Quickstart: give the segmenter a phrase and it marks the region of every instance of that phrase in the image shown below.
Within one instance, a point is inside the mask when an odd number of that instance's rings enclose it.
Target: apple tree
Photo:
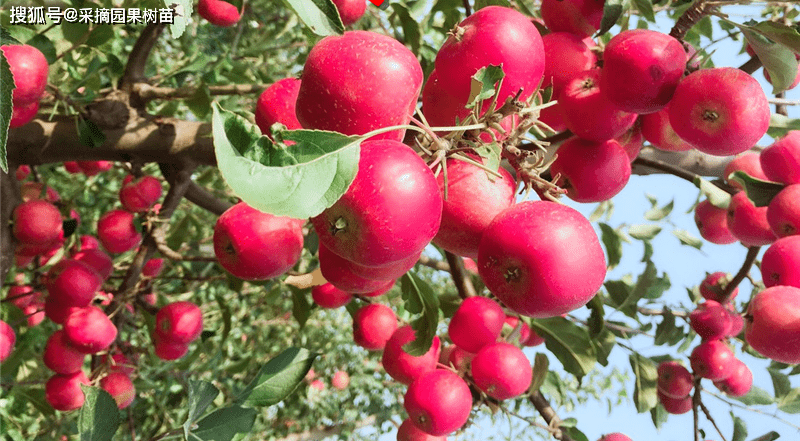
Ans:
[[[630,402],[658,428],[670,425],[671,415],[692,414],[692,438],[772,440],[798,432],[800,353],[800,125],[790,93],[800,82],[800,7],[794,2],[671,0],[383,1],[379,8],[362,0],[148,0],[135,2],[70,0],[5,3],[0,9],[0,166],[2,173],[0,272],[3,282],[0,339],[4,440],[236,440],[377,439],[524,439],[589,440],[582,408]],[[659,173],[694,184],[698,202],[684,215],[652,198],[644,218],[609,225],[613,201],[634,176]],[[705,242],[748,251],[740,267],[712,268],[705,280],[684,280],[657,267],[655,256],[674,251],[674,258],[690,260]],[[655,247],[655,238],[678,216],[693,216],[698,233],[674,229],[680,252]],[[640,270],[622,277],[610,275],[634,242],[644,249]],[[776,430],[747,436],[747,413],[770,413]],[[638,439],[630,427],[603,427],[603,441]],[[771,378],[773,392],[753,385],[754,378]],[[739,52],[748,54],[744,65],[727,65]],[[709,405],[710,396],[723,401],[731,412]],[[596,203],[589,217],[573,207]]]

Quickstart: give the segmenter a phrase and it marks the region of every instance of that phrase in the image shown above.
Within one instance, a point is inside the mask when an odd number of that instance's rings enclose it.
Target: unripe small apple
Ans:
[[[426,433],[436,436],[446,435],[462,427],[468,420],[472,406],[472,395],[465,381],[460,377],[449,370],[435,369],[419,377],[409,387],[404,397],[403,404],[409,416],[409,420],[419,429]]]
[[[82,384],[87,385],[91,384],[82,370],[72,374],[57,374],[51,377],[47,382],[45,386],[45,398],[55,410],[68,411],[81,408],[85,400],[85,396],[80,386]]]
[[[116,254],[128,251],[138,246],[142,239],[141,235],[136,229],[133,222],[134,218],[133,214],[124,210],[111,210],[100,217],[97,227],[97,233],[99,240],[105,249],[110,253]]]
[[[721,391],[731,396],[738,397],[746,395],[752,387],[753,377],[751,370],[741,361],[737,359],[734,362],[734,367],[730,376],[723,380],[714,383],[715,386]]]
[[[395,313],[388,307],[379,303],[374,303],[361,307],[355,314],[353,320],[353,337],[356,344],[368,350],[383,350],[387,342],[391,337],[397,328],[397,319]]]
[[[800,184],[793,184],[786,187],[777,194],[772,200],[768,206],[767,213],[767,220],[775,235],[779,237],[784,237],[796,235],[800,235],[800,201]]]
[[[733,235],[728,227],[727,213],[726,209],[715,207],[710,201],[706,200],[699,203],[695,209],[694,220],[702,237],[712,243],[721,245],[730,244],[736,242],[737,238]]]
[[[197,7],[198,14],[212,24],[222,27],[228,27],[232,26],[240,20],[241,15],[236,6],[223,0],[199,0]]]
[[[332,378],[331,383],[333,387],[339,390],[343,390],[347,388],[350,382],[350,378],[346,371],[337,371]]]
[[[451,319],[448,329],[448,334],[453,343],[465,350],[472,353],[477,353],[482,347],[494,343],[500,335],[506,318],[501,306],[493,300],[485,297],[476,296],[465,299],[458,308]]]
[[[508,343],[499,342],[485,346],[476,354],[471,363],[471,373],[476,386],[488,395],[499,400],[506,400],[520,395],[529,389],[532,379],[532,368],[530,362],[521,349]]]
[[[52,203],[60,201],[60,194],[52,187],[39,182],[24,182],[21,186],[20,191],[23,202],[25,202],[36,199],[41,199]]]
[[[657,368],[658,378],[657,382],[659,393],[674,399],[682,399],[689,396],[694,386],[692,375],[687,368],[675,361],[661,362]]]
[[[42,245],[51,243],[59,238],[63,234],[62,225],[62,218],[58,209],[52,204],[43,200],[35,199],[18,205],[13,212],[13,233],[15,238],[23,244]]]
[[[203,326],[202,312],[198,306],[190,302],[184,301],[178,301],[165,306],[160,309],[156,315],[155,333],[164,340],[174,343],[188,344],[198,338],[202,332]]]
[[[69,345],[81,352],[88,354],[93,354],[101,351],[109,347],[116,338],[117,334],[117,329],[102,309],[94,306],[89,306],[73,312],[67,317],[64,323],[64,334]]]
[[[434,337],[432,345],[426,353],[420,356],[413,356],[407,353],[403,348],[404,345],[415,340],[415,331],[409,326],[405,326],[396,330],[387,342],[382,357],[382,363],[385,370],[392,378],[401,383],[409,385],[418,377],[427,372],[435,370],[438,359],[440,348],[440,341],[438,337]]]
[[[116,402],[119,409],[127,408],[133,401],[136,395],[135,387],[128,375],[122,372],[111,372],[100,380],[100,387],[108,392]]]
[[[45,366],[57,373],[62,374],[71,374],[80,371],[83,366],[86,354],[72,347],[67,339],[63,330],[56,330],[48,339],[43,354],[43,359]]]
[[[736,359],[734,354],[728,346],[721,340],[710,340],[703,342],[692,350],[690,357],[692,369],[695,374],[713,381],[719,381],[728,377],[732,372],[734,366],[732,362]]]
[[[10,355],[13,350],[14,346],[16,342],[16,334],[13,328],[4,321],[0,319],[0,362],[4,361]]]

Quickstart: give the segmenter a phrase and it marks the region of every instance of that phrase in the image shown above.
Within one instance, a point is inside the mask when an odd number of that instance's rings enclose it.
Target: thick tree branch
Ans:
[[[185,196],[187,200],[208,211],[219,216],[234,205],[218,198],[201,186],[194,182],[192,182],[189,186]]]
[[[752,74],[762,66],[762,64],[758,58],[754,56],[738,68],[741,70],[749,74]]]
[[[120,81],[120,89],[130,92],[130,88],[136,83],[143,82],[146,78],[144,74],[147,62],[151,52],[161,34],[165,28],[167,24],[149,24],[144,29],[134,45],[129,56],[123,75]]]
[[[447,263],[437,260],[431,258],[423,254],[418,261],[419,265],[420,264],[437,270],[450,272],[450,267]]]
[[[462,258],[450,252],[445,251],[445,256],[448,262],[450,272],[459,295],[463,300],[469,297],[477,296],[477,293],[471,279],[464,266]]]
[[[638,175],[647,175],[657,173],[665,173],[663,169],[645,166],[644,162],[657,161],[681,169],[686,172],[703,177],[722,177],[725,167],[734,157],[722,157],[705,154],[696,150],[681,152],[669,152],[647,147],[642,150],[637,158],[640,162],[634,161],[632,173]]]
[[[694,25],[711,12],[714,6],[707,4],[705,0],[696,0],[693,5],[682,14],[671,30],[669,35],[681,41],[682,41],[686,34]]]
[[[560,424],[561,420],[552,407],[549,402],[539,390],[536,390],[529,395],[529,399],[539,413],[548,425],[550,427],[554,429],[553,434],[553,438],[562,441],[573,441],[572,438],[560,429]]]
[[[193,96],[200,89],[195,86],[190,86],[179,88],[158,87],[150,85],[146,83],[138,83],[133,85],[131,92],[143,101],[148,101],[156,99],[170,99],[185,98]],[[209,93],[213,96],[222,95],[243,95],[258,94],[268,87],[267,85],[254,84],[246,85],[231,84],[233,85],[208,86]]]
[[[12,227],[10,222],[14,208],[21,202],[19,184],[15,176],[16,164],[11,160],[9,163],[9,173],[0,172],[0,282],[0,286],[14,263],[14,254],[16,242],[12,233]]]

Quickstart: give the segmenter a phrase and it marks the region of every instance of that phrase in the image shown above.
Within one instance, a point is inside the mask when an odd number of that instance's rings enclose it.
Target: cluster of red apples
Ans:
[[[122,253],[138,246],[142,236],[133,227],[133,213],[144,213],[152,209],[161,196],[161,181],[151,176],[135,177],[126,176],[119,194],[123,210],[113,210],[100,218],[97,228],[98,238],[84,234],[58,261],[54,260],[67,245],[64,233],[64,219],[58,207],[60,197],[53,189],[36,182],[22,183],[23,202],[13,212],[13,234],[18,243],[16,254],[17,267],[23,269],[38,257],[39,266],[52,265],[42,277],[26,285],[24,273],[17,273],[15,285],[8,289],[7,299],[25,313],[28,326],[37,326],[46,317],[62,327],[48,337],[43,353],[43,363],[55,373],[45,384],[45,398],[56,410],[67,411],[83,406],[84,395],[79,385],[91,383],[84,370],[87,355],[92,355],[93,381],[110,393],[120,408],[128,407],[135,397],[135,389],[130,378],[134,371],[133,366],[121,349],[123,343],[114,344],[119,334],[112,315],[123,313],[117,308],[112,308],[113,295],[102,290],[103,285],[114,270],[111,254]],[[153,337],[156,355],[165,360],[175,360],[186,354],[189,344],[202,332],[202,316],[199,308],[190,302],[174,302],[160,309],[156,315],[156,326]],[[0,362],[12,353],[16,338],[15,330],[5,322],[0,322]],[[145,277],[155,277],[161,270],[164,259],[156,258],[146,262],[142,272]],[[29,170],[17,169],[17,179],[24,180],[28,177]],[[155,306],[155,295],[146,295],[143,301]],[[79,217],[73,209],[69,217],[79,221]],[[133,312],[133,305],[124,304],[126,310]]]
[[[241,18],[242,14],[236,6],[224,0],[199,0],[197,7],[198,14],[210,23],[217,26],[224,27],[230,27],[237,23]],[[332,0],[338,11],[341,19],[344,25],[348,26],[359,20],[366,10],[366,0]]]

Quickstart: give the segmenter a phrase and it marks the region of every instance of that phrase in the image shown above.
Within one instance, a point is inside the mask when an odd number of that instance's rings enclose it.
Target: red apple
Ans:
[[[578,202],[598,202],[610,199],[621,191],[627,183],[631,174],[631,162],[629,156],[619,143],[613,139],[600,142],[586,140],[576,137],[572,137],[563,143],[556,152],[557,156],[550,169],[552,175],[561,177],[554,183],[567,191],[567,196]]]
[[[349,135],[360,135],[384,127],[407,124],[415,110],[423,79],[423,72],[415,55],[401,43],[390,37],[369,31],[351,31],[339,36],[326,36],[314,46],[306,59],[296,103],[296,117],[304,128],[335,131]],[[373,139],[393,139],[399,141],[404,137],[404,130],[396,130],[373,137]]]
[[[223,0],[199,0],[197,7],[198,14],[212,24],[222,27],[229,27],[240,21],[241,15],[236,6]]]
[[[26,202],[35,199],[41,199],[53,203],[60,200],[60,196],[55,189],[40,182],[26,182],[21,185],[20,191],[23,202]]]
[[[384,266],[419,254],[437,233],[442,215],[442,200],[435,177],[425,163],[410,147],[392,139],[362,142],[358,173],[345,194],[333,205],[311,220],[322,244],[339,256],[363,266]]]
[[[473,258],[477,258],[478,247],[482,233],[496,215],[513,204],[515,200],[516,180],[502,167],[497,170],[499,177],[489,175],[483,170],[476,166],[461,160],[451,158],[446,160],[447,172],[447,191],[445,200],[444,173],[440,172],[436,178],[443,198],[443,205],[441,223],[438,233],[433,239],[433,243],[457,255]],[[470,154],[470,158],[479,163],[484,162],[478,157]]]
[[[16,206],[13,212],[13,233],[15,238],[20,242],[24,244],[37,245],[45,245],[57,240],[63,234],[62,225],[62,218],[58,208],[49,202],[42,200],[34,199]]]
[[[715,207],[710,201],[706,200],[698,204],[695,210],[694,220],[702,237],[712,243],[721,245],[734,243],[738,240],[731,232],[728,227],[727,213],[726,209]]]
[[[341,290],[328,283],[322,285],[314,286],[311,291],[314,302],[323,308],[332,309],[340,307],[345,305],[351,301],[353,297],[350,293]]]
[[[169,342],[187,344],[193,341],[199,337],[203,329],[203,325],[202,312],[198,306],[190,302],[184,301],[177,301],[169,304],[161,308],[156,315],[155,333],[164,340]]]
[[[745,317],[745,338],[748,344],[756,351],[766,357],[779,362],[790,364],[800,364],[800,288],[785,286],[773,286],[754,296],[750,303],[748,311]]]
[[[246,280],[263,280],[273,278],[286,273],[299,259],[303,249],[302,221],[286,217],[280,217],[260,211],[240,201],[221,215],[218,219],[214,228],[214,251],[221,266],[236,277]]]
[[[692,397],[674,398],[669,397],[663,394],[659,391],[657,394],[659,401],[668,413],[677,415],[684,414],[692,410]]]
[[[138,246],[142,239],[141,235],[136,229],[133,222],[134,216],[132,213],[122,210],[112,210],[102,215],[98,222],[97,229],[97,234],[100,241],[104,248],[110,253],[116,254],[128,251]]]
[[[4,45],[0,47],[7,61],[14,80],[14,88],[12,94],[14,104],[28,104],[39,101],[44,93],[47,82],[49,65],[41,51],[31,45]]]
[[[770,287],[782,285],[800,288],[800,236],[789,236],[778,240],[767,249],[762,258],[761,268],[762,279],[766,287]]]
[[[763,171],[760,161],[760,155],[756,153],[748,151],[739,155],[729,162],[723,173],[723,177],[726,183],[737,189],[742,190],[744,189],[738,181],[728,179],[730,175],[737,171],[742,171],[755,178],[763,180],[769,180]]]
[[[113,270],[113,262],[110,256],[101,250],[99,249],[86,249],[73,254],[72,259],[82,262],[94,269],[101,278],[105,280],[109,277]]]
[[[188,343],[183,343],[163,340],[156,333],[154,336],[154,348],[156,356],[160,359],[170,361],[182,358],[188,351]]]
[[[730,376],[723,380],[713,383],[717,388],[730,396],[739,397],[746,395],[752,387],[753,377],[751,370],[741,361],[737,359],[734,362],[734,367]]]
[[[68,411],[81,408],[85,400],[85,396],[80,386],[81,384],[90,385],[89,381],[82,370],[72,374],[57,374],[51,377],[47,382],[45,386],[45,398],[55,410]]]
[[[83,262],[71,259],[64,259],[51,268],[47,275],[45,283],[49,294],[50,299],[64,306],[86,307],[91,302],[103,281],[102,277],[90,266]]]
[[[729,312],[719,303],[713,300],[708,300],[698,306],[689,316],[691,327],[703,340],[714,340],[721,339],[729,335],[732,325]]]
[[[576,309],[586,304],[596,293],[602,284],[606,273],[605,257],[597,236],[589,221],[574,209],[549,201],[526,201],[511,207],[498,215],[484,233],[480,244],[478,262],[480,275],[489,290],[510,309],[520,314],[533,317],[553,317]],[[575,247],[564,247],[564,240],[569,240]],[[525,235],[516,234],[517,231],[525,231]]]
[[[727,298],[723,297],[725,286],[729,283],[731,278],[729,274],[722,272],[716,272],[706,276],[700,285],[699,289],[701,296],[707,300],[711,300],[716,302],[723,303],[733,300],[738,295],[739,289],[737,286]]]
[[[142,275],[148,277],[155,277],[159,275],[162,270],[164,262],[164,258],[154,258],[148,260],[145,264],[142,269]]]
[[[728,377],[733,371],[735,356],[729,347],[721,340],[710,340],[702,342],[699,346],[695,347],[690,356],[690,361],[694,374],[715,381],[719,381]]]
[[[370,293],[385,287],[391,281],[367,279],[352,269],[351,262],[344,258],[339,256],[332,252],[324,245],[320,243],[319,248],[319,260],[321,273],[328,283],[343,291],[354,294],[365,294]]]
[[[610,101],[600,82],[601,69],[590,69],[571,76],[566,82],[562,91],[558,97],[559,104],[563,112],[565,126],[579,137],[587,140],[598,141],[603,141],[618,137],[632,127],[637,118],[636,114],[624,111]]]
[[[1,362],[8,358],[12,351],[16,342],[16,334],[13,328],[4,321],[0,319],[0,362]]]
[[[62,305],[62,304],[52,297],[48,297],[45,302],[44,309],[46,317],[57,324],[63,324],[68,316],[73,312],[81,308],[79,307]]]
[[[77,161],[77,164],[81,171],[88,177],[94,176],[102,172],[110,170],[113,166],[113,163],[109,161]]]
[[[775,235],[779,237],[785,237],[800,234],[800,200],[800,184],[793,184],[786,187],[777,194],[772,200],[768,206],[767,213],[767,219],[770,226]]]
[[[622,146],[631,162],[635,160],[643,147],[645,139],[642,132],[642,119],[640,116],[629,130],[614,139]]]
[[[397,433],[397,441],[447,441],[446,436],[436,436],[428,434],[417,428],[410,419],[406,419],[400,426]]]
[[[126,210],[134,213],[146,212],[161,198],[162,192],[161,182],[156,178],[152,176],[145,176],[134,180],[132,176],[127,176],[125,180],[119,194],[120,201]]]
[[[727,213],[727,224],[730,232],[746,246],[750,247],[767,245],[772,243],[777,239],[769,224],[766,217],[767,207],[756,207],[744,192],[739,192],[732,197]]]
[[[778,140],[764,150],[760,154],[760,162],[765,175],[772,181],[788,184],[800,184],[800,130],[793,130],[788,132],[786,136]]]
[[[542,37],[545,63],[544,74],[541,89],[553,85],[552,96],[557,98],[564,86],[571,76],[593,68],[597,62],[597,55],[583,42],[581,37],[567,32],[552,32]]]
[[[693,388],[693,378],[690,372],[682,365],[674,361],[660,363],[657,370],[658,376],[658,393],[674,399],[682,399],[689,396]]]
[[[116,338],[117,334],[117,329],[102,309],[94,306],[89,306],[72,312],[66,319],[64,323],[64,335],[67,343],[78,351],[88,354],[93,354],[101,351],[109,347]]]
[[[506,316],[499,304],[490,298],[476,296],[465,299],[458,308],[451,319],[448,329],[448,334],[453,343],[465,350],[472,353],[476,353],[483,347],[495,342],[501,333]]]
[[[333,387],[339,390],[343,390],[347,388],[350,382],[350,378],[346,371],[338,371],[334,373],[332,378],[331,383]]]
[[[26,165],[21,165],[19,166],[18,166],[15,172],[15,176],[18,181],[22,181],[26,179],[30,174],[31,170],[30,166]]]
[[[86,354],[72,347],[67,339],[63,330],[56,330],[48,339],[43,354],[43,359],[45,366],[57,373],[62,374],[71,374],[80,371],[83,366]]]
[[[686,67],[687,59],[685,50],[680,41],[667,34],[645,29],[634,29],[621,32],[612,38],[605,47],[603,54],[603,65],[601,82],[609,100],[624,111],[641,114],[653,113],[663,109],[671,99]]]
[[[271,126],[276,123],[280,123],[287,127],[288,131],[303,128],[297,119],[295,105],[300,87],[301,83],[299,79],[291,77],[282,79],[274,83],[262,92],[256,104],[255,117],[255,121],[263,134],[271,137]]]
[[[353,337],[356,344],[368,350],[383,350],[387,342],[391,337],[397,328],[397,319],[395,313],[388,307],[381,304],[374,303],[362,307],[357,311],[353,318]]]
[[[403,348],[404,345],[415,340],[415,331],[409,326],[405,326],[397,329],[386,343],[382,357],[382,363],[385,370],[392,378],[401,383],[409,385],[417,378],[425,373],[436,369],[440,348],[440,342],[438,337],[433,337],[433,343],[427,352],[420,356],[413,356],[407,353]]]
[[[678,85],[669,107],[670,124],[679,136],[704,153],[721,156],[734,155],[750,149],[766,133],[770,118],[770,108],[764,92],[758,82],[751,76],[739,69],[730,67],[722,67],[696,71],[683,79]]]
[[[128,407],[133,401],[136,395],[135,387],[128,375],[122,372],[111,372],[100,380],[100,387],[105,390],[110,394],[117,404],[118,408],[122,409]]]
[[[499,342],[485,346],[476,354],[471,363],[471,374],[476,386],[487,395],[499,400],[504,400],[516,397],[527,391],[532,381],[532,368],[529,361],[521,349],[508,343]]]
[[[366,0],[332,0],[338,11],[344,25],[348,26],[356,22],[364,15],[366,8]]]
[[[406,393],[403,401],[404,407],[409,415],[409,419],[417,428],[430,435],[439,436],[447,435],[463,426],[469,417],[472,406],[472,396],[468,386],[459,376],[448,370],[437,369],[424,374],[411,384]]]
[[[37,115],[39,108],[39,101],[35,101],[24,104],[14,104],[12,110],[12,115],[9,124],[9,128],[15,128],[23,126],[32,121]]]
[[[475,354],[467,351],[457,346],[452,345],[453,350],[449,352],[445,366],[449,366],[451,365],[462,375],[468,371],[471,362],[475,355]]]
[[[582,38],[591,36],[599,29],[603,15],[604,0],[542,0],[541,5],[541,12],[542,18],[547,28],[554,32],[568,32],[577,35]]]
[[[626,435],[616,432],[618,433],[611,433],[603,436],[597,441],[632,441],[631,438]]]
[[[645,139],[658,149],[668,151],[687,151],[693,149],[693,146],[679,137],[672,127],[669,120],[669,105],[656,112],[640,116],[642,127],[642,133]]]

